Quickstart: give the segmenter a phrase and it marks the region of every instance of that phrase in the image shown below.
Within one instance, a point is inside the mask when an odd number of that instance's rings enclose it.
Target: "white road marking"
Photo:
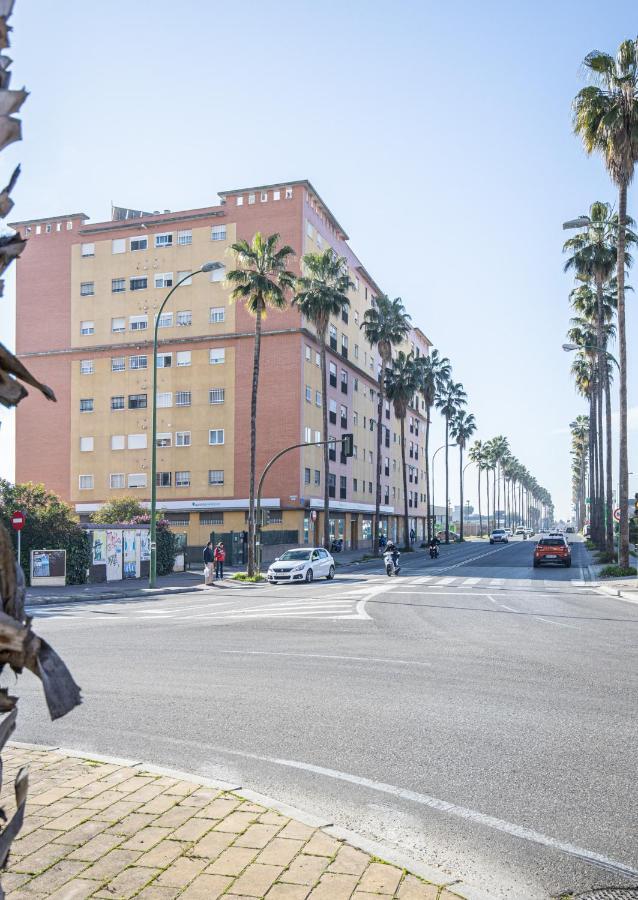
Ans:
[[[341,655],[287,652],[281,651],[262,651],[240,650],[218,650],[218,654],[252,655],[269,656],[279,656],[338,660],[372,662],[378,662],[390,664],[425,667],[432,667],[431,663],[427,662],[390,658],[368,657]]]

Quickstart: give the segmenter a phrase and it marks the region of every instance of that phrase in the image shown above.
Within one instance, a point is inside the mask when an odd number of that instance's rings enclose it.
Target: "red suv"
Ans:
[[[544,563],[560,563],[567,567],[571,567],[571,549],[563,536],[542,537],[538,542],[534,550],[533,566],[537,567]]]

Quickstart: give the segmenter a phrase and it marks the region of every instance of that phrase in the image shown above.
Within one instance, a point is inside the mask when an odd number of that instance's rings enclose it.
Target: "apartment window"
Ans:
[[[91,437],[80,437],[80,452],[90,452],[94,450],[94,439],[91,435]]]
[[[146,289],[148,285],[148,280],[147,276],[138,276],[130,278],[129,283],[129,289],[132,291],[137,291]]]
[[[126,238],[122,238],[118,239],[112,239],[112,254],[120,254],[126,252]]]
[[[128,396],[128,409],[140,409],[147,408],[147,393],[141,393],[139,394],[132,394]]]
[[[177,391],[175,394],[175,405],[184,407],[191,406],[191,391]]]
[[[208,512],[204,513],[200,513],[199,521],[201,525],[223,525],[224,520],[223,516],[223,512]]]
[[[321,356],[319,352],[315,352],[315,363],[317,367],[320,367],[321,363]]]
[[[171,432],[167,433],[157,433],[156,438],[156,448],[166,448],[172,446],[172,433]]]
[[[172,407],[172,392],[158,392],[156,398],[156,402],[157,408],[165,408]]]
[[[80,373],[84,375],[94,374],[95,368],[94,360],[80,360]]]
[[[51,233],[52,229],[52,227],[50,223],[48,225],[47,223],[45,229],[46,233]]]
[[[116,396],[111,396],[111,410],[123,410],[125,407],[125,399],[124,395],[120,395]]]
[[[354,358],[357,359],[359,358],[359,348],[358,344],[355,344],[354,347]]]
[[[353,492],[356,493],[358,492],[358,482],[357,478],[353,478]]]
[[[353,445],[353,458],[356,459],[358,458],[358,449],[357,445]]]
[[[209,485],[224,485],[224,470],[209,470],[208,477],[208,481]]]
[[[217,307],[215,308],[210,308],[209,315],[209,322],[212,324],[225,322],[225,311],[224,307]]]
[[[173,233],[159,233],[155,235],[155,248],[169,247],[173,245]]]
[[[340,499],[346,499],[347,491],[347,481],[346,476],[340,476],[340,491],[339,493]]]
[[[331,350],[337,350],[337,331],[336,326],[331,324],[329,327],[329,342]]]
[[[209,404],[219,404],[224,403],[225,397],[225,388],[215,388],[209,390]]]
[[[172,327],[173,323],[173,312],[163,312],[159,317],[158,328]]]
[[[267,521],[268,524],[282,524],[283,520],[283,514],[281,510],[268,510],[267,515],[268,516]]]
[[[328,476],[328,492],[330,498],[335,498],[336,482],[336,476],[331,473]]]
[[[129,357],[129,369],[147,369],[147,355],[133,355]]]
[[[260,200],[262,203],[268,201],[268,192],[266,191],[262,191],[260,195]]]
[[[292,199],[293,195],[293,191],[292,187],[287,187],[285,190],[285,199],[287,200]]]
[[[130,239],[130,251],[142,251],[148,249],[148,240],[147,236],[138,236]]]
[[[369,493],[372,493],[372,482],[368,482],[368,489]]]
[[[158,273],[154,274],[154,288],[167,288],[173,286],[173,272],[169,273]]]
[[[128,488],[135,489],[147,488],[147,477],[146,473],[130,473],[127,477],[127,484]]]
[[[126,291],[126,278],[117,278],[112,280],[112,293],[118,293]]]
[[[304,432],[304,443],[312,443],[312,432],[311,428],[307,427],[305,427]]]
[[[190,350],[186,351],[176,351],[176,363],[177,367],[183,367],[191,365],[191,351]]]
[[[340,405],[340,415],[341,427],[345,429],[347,428],[347,409],[344,405]]]
[[[192,325],[192,310],[183,310],[177,312],[176,317],[176,322],[177,326],[188,326]]]
[[[179,230],[177,233],[177,245],[188,245],[192,244],[192,229],[187,229],[185,230]]]
[[[129,316],[129,329],[132,331],[137,331],[146,330],[148,326],[148,315],[138,315],[134,316]]]
[[[84,398],[80,400],[80,413],[90,412],[94,411],[94,398]]]
[[[305,393],[305,397],[307,402],[311,403],[312,401],[312,390],[311,386],[307,385],[306,384]]]
[[[337,368],[334,363],[330,362],[329,365],[329,382],[330,386],[335,387],[337,386]]]
[[[314,471],[314,484],[316,485],[320,485],[321,481],[321,474],[320,470],[316,469]]]
[[[390,405],[388,401],[385,401],[385,415],[386,419],[390,419]]]
[[[337,418],[337,405],[335,400],[331,399],[329,402],[329,420],[331,424],[336,424]]]
[[[304,483],[309,485],[311,482],[311,469],[309,468],[305,468],[304,471]]]
[[[250,193],[248,196],[248,203],[249,205],[253,205],[255,202],[255,195],[254,193]]]
[[[213,446],[218,445],[224,444],[224,429],[209,429],[209,445]]]
[[[172,472],[168,471],[157,471],[156,474],[156,487],[171,487],[172,483]]]
[[[307,361],[311,361],[311,350],[310,346],[306,345],[305,348],[305,358]]]
[[[322,395],[321,391],[316,391],[315,394],[315,404],[317,407],[321,407],[322,403]]]
[[[211,227],[211,241],[222,241],[226,240],[226,225],[217,225]]]
[[[348,358],[348,337],[344,334],[342,334],[341,339],[341,353],[344,358]]]
[[[125,435],[111,435],[111,450],[123,450],[125,447]]]
[[[223,364],[225,361],[225,348],[213,348],[209,350],[209,364],[214,365]]]
[[[190,471],[186,470],[180,471],[175,471],[175,487],[189,487],[191,482],[190,481]]]
[[[91,257],[95,256],[95,243],[81,243],[81,257]]]
[[[348,374],[346,370],[341,370],[341,392],[347,395],[348,391]]]
[[[306,229],[307,237],[313,238],[313,227],[311,222],[307,220],[306,223]]]
[[[321,432],[316,430],[314,433],[314,442],[317,443],[321,442]]]
[[[94,487],[94,475],[79,475],[79,490],[92,490]]]
[[[121,489],[125,487],[125,473],[111,473],[109,477],[109,485],[111,489]]]
[[[353,377],[353,390],[358,393],[359,387],[359,381],[357,377]]]
[[[80,323],[81,327],[80,330],[82,335],[91,335],[95,333],[95,328],[94,321],[86,320]]]
[[[172,367],[172,353],[158,353],[157,358],[157,368],[168,368]]]
[[[36,227],[35,231],[36,235],[40,235],[41,233],[41,225],[36,225]]]
[[[359,323],[359,314],[357,310],[355,310],[354,313],[354,322],[357,326]]]
[[[347,324],[349,320],[348,306],[343,306],[341,312],[341,317],[343,322]]]
[[[236,205],[239,206],[243,206],[244,199],[243,196],[237,196],[236,199]]]
[[[175,443],[176,447],[187,447],[191,446],[191,431],[179,431],[175,433]]]
[[[336,461],[336,442],[333,436],[329,437],[330,442],[328,446],[329,448],[329,461]]]
[[[390,462],[389,458],[386,457],[384,461],[384,472],[385,476],[389,476],[390,474]]]
[[[127,439],[128,449],[146,449],[147,445],[147,437],[146,433],[139,433],[137,434],[132,434],[128,435]]]

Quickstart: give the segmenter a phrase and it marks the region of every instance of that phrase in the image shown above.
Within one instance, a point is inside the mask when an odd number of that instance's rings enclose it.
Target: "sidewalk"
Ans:
[[[83,900],[90,897],[119,900],[136,897],[140,900],[214,900],[223,896],[224,900],[383,900],[454,900],[468,895],[441,871],[415,863],[410,868],[423,871],[412,875],[401,864],[387,863],[360,846],[366,844],[302,813],[241,789],[153,767],[143,768],[139,763],[9,742],[4,753],[4,801],[10,796],[9,786],[19,766],[30,765],[30,785],[24,826],[12,846],[8,867],[1,880],[9,900]]]
[[[638,579],[635,575],[626,578],[612,579],[597,579],[597,586],[611,596],[621,597],[623,599],[638,603]]]

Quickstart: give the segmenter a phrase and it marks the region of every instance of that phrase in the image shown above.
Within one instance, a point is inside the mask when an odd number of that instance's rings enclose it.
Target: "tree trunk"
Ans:
[[[459,445],[459,464],[460,486],[460,541],[464,541],[464,525],[463,504],[464,500],[463,481],[463,450],[462,445]]]
[[[318,330],[318,335],[320,342],[320,354],[322,389],[322,427],[324,475],[323,545],[325,549],[330,550],[330,533],[329,520],[330,508],[329,485],[329,470],[328,417],[327,376],[325,330]]]
[[[589,419],[588,442],[588,471],[589,493],[589,510],[590,536],[593,541],[595,537],[594,493],[594,461],[593,440],[595,428],[593,420],[594,405],[593,400],[593,392],[590,391],[589,402]]]
[[[619,351],[620,434],[619,439],[619,493],[618,504],[620,508],[620,555],[619,564],[624,567],[629,566],[629,524],[627,499],[628,495],[628,453],[627,430],[627,363],[625,309],[625,261],[627,190],[627,182],[623,182],[619,189],[619,219],[617,257],[617,308]]]
[[[375,509],[375,513],[373,523],[373,556],[379,557],[380,516],[381,495],[382,449],[382,428],[384,389],[384,374],[387,366],[387,362],[382,356],[382,365],[379,380],[377,432],[376,486]]]
[[[500,463],[497,463],[496,472],[497,494],[497,500],[495,508],[495,518],[496,528],[500,527],[500,514],[501,496],[501,492]]]
[[[492,510],[493,528],[496,529],[497,528],[496,511],[496,491],[497,469],[496,465],[493,470],[492,499]]]
[[[425,476],[426,486],[427,534],[428,544],[431,540],[433,535],[433,519],[434,511],[431,503],[430,480],[429,451],[430,410],[430,406],[426,406],[425,445],[424,449],[425,455]]]
[[[605,483],[604,460],[603,443],[604,439],[603,422],[603,371],[600,368],[598,374],[597,421],[597,435],[598,441],[597,445],[598,467],[598,498],[600,541],[600,546],[604,547],[606,542],[605,523],[605,491],[604,487]]]
[[[256,427],[261,337],[262,312],[261,303],[257,309],[255,325],[253,371],[251,403],[250,442],[250,466],[249,499],[248,544],[248,550],[247,571],[249,576],[253,576],[256,570],[255,547],[256,524],[255,517],[255,492],[256,470]]]
[[[489,468],[486,468],[486,505],[487,527],[487,532],[489,537],[490,531],[490,497],[489,474]]]
[[[449,456],[448,452],[449,434],[449,418],[446,413],[445,420],[445,502],[445,543],[449,545]]]
[[[400,419],[401,425],[401,439],[402,461],[403,488],[404,494],[404,546],[406,549],[410,547],[409,532],[409,515],[408,504],[407,481],[407,465],[405,455],[405,411]]]
[[[606,507],[605,511],[606,525],[606,548],[608,552],[612,553],[614,548],[613,527],[613,506],[612,497],[613,491],[612,458],[612,419],[610,382],[607,361],[605,358],[605,368],[604,372],[605,388],[606,440]]]
[[[477,465],[478,471],[478,501],[479,523],[479,537],[483,537],[482,524],[481,495],[481,471],[480,458]]]

